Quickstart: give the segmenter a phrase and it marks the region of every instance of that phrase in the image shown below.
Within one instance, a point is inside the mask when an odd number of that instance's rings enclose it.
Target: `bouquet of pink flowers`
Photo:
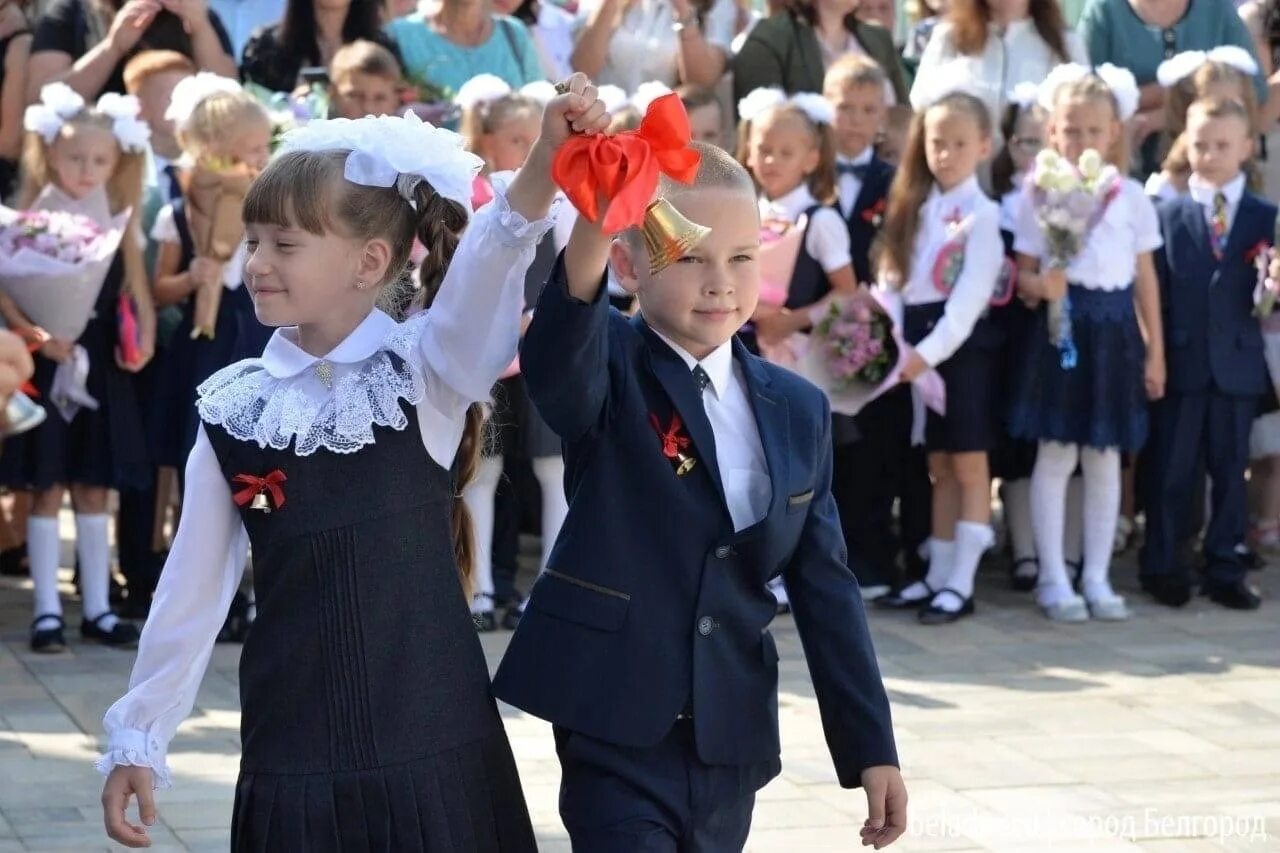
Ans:
[[[107,212],[105,196],[74,202],[51,186],[38,198],[32,210],[20,211],[0,207],[0,287],[34,323],[58,338],[75,341],[84,330],[129,219],[129,210],[111,218]]]
[[[893,337],[891,323],[886,316],[863,305],[844,307],[833,301],[826,315],[813,329],[825,359],[825,365],[833,387],[838,390],[847,389],[856,383],[864,383],[874,386],[880,384],[898,361],[899,351]]]

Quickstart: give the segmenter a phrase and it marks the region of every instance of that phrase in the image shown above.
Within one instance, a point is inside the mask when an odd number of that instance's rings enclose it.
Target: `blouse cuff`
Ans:
[[[95,763],[96,769],[105,776],[110,774],[115,767],[120,765],[146,767],[153,770],[153,786],[155,790],[169,789],[172,785],[172,778],[167,762],[166,746],[162,746],[157,738],[150,736],[144,731],[133,729],[121,729],[110,734],[107,750]]]
[[[515,173],[496,173],[490,176],[494,197],[490,205],[495,237],[504,245],[510,247],[532,246],[537,244],[554,225],[561,197],[557,194],[546,217],[530,222],[521,214],[511,208],[506,194]]]

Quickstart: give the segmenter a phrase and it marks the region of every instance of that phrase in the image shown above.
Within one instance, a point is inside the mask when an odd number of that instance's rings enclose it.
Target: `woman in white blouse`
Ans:
[[[935,28],[922,56],[911,94],[912,105],[918,110],[927,105],[943,77],[967,76],[965,90],[980,93],[994,121],[1000,116],[1014,87],[1023,82],[1040,83],[1056,65],[1068,62],[1089,65],[1088,55],[1082,39],[1067,27],[1057,0],[953,0],[947,19]]]
[[[643,82],[656,81],[672,87],[683,84],[712,88],[724,73],[736,28],[737,10],[733,0],[590,0],[584,6],[585,22],[572,57],[573,69],[588,75],[602,85],[614,85],[632,93]]]

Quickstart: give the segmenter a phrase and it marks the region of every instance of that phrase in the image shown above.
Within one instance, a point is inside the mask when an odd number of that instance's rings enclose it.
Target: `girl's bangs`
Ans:
[[[274,160],[254,181],[245,197],[243,215],[245,224],[265,224],[285,228],[298,228],[319,236],[333,230],[332,208],[334,201],[332,191],[337,163],[345,162],[345,152],[334,152],[343,158],[330,157],[329,153],[293,152]]]

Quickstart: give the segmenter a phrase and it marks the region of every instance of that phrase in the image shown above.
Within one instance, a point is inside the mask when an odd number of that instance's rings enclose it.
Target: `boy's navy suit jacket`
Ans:
[[[778,764],[780,750],[777,713],[778,650],[768,628],[776,609],[766,581],[783,574],[818,699],[824,729],[841,785],[855,787],[867,766],[897,764],[889,707],[869,635],[858,585],[849,568],[831,487],[830,411],[824,394],[810,383],[747,352],[735,338],[732,351],[754,410],[773,489],[765,519],[737,533],[726,505],[711,429],[697,384],[685,362],[638,318],[630,319],[609,308],[604,286],[591,304],[569,297],[562,260],[542,293],[520,355],[525,381],[540,414],[565,442],[568,516],[493,683],[498,698],[561,727],[619,745],[644,748],[660,743],[681,713],[692,709],[698,755],[710,765]],[[678,477],[653,424],[665,431],[678,414],[697,463],[687,475]]]

